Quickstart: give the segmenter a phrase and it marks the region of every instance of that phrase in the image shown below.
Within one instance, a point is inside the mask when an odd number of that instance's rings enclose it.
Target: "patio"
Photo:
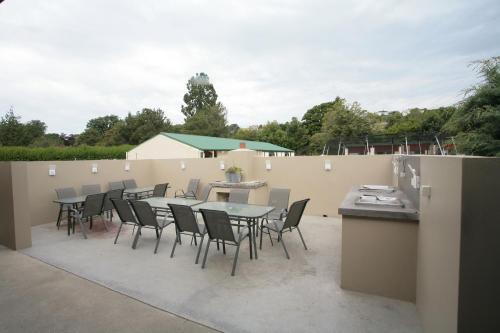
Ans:
[[[173,259],[169,257],[174,238],[174,228],[167,228],[156,255],[152,254],[155,243],[154,231],[144,231],[136,250],[131,249],[132,240],[131,227],[124,227],[117,244],[112,244],[119,223],[108,224],[110,231],[104,232],[101,222],[94,223],[93,231],[88,233],[89,239],[84,240],[79,230],[69,238],[63,229],[58,231],[54,223],[39,225],[32,228],[32,247],[22,250],[23,253],[145,303],[201,324],[226,332],[274,332],[278,331],[355,332],[421,332],[415,304],[376,296],[347,291],[340,288],[340,258],[341,224],[340,219],[305,216],[301,225],[309,250],[304,250],[296,232],[285,236],[291,260],[286,259],[280,245],[271,246],[268,239],[264,238],[263,247],[258,260],[250,260],[247,240],[242,247],[235,277],[230,277],[230,270],[235,248],[228,246],[226,257],[212,245],[207,260],[207,267],[203,270],[194,261],[197,248],[189,243],[189,237],[183,237],[183,246],[178,246]]]

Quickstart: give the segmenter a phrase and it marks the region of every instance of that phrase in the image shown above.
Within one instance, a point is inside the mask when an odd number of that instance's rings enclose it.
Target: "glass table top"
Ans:
[[[245,204],[234,203],[226,202],[204,202],[193,207],[193,210],[198,211],[201,209],[219,210],[226,211],[227,214],[234,217],[255,218],[259,218],[265,216],[270,212],[274,210],[274,207],[268,206]]]

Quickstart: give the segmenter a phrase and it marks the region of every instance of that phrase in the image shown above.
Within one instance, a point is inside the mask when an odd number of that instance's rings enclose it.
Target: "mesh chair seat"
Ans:
[[[234,276],[240,247],[244,238],[248,237],[251,245],[251,238],[248,229],[245,228],[242,232],[235,232],[231,225],[231,223],[228,214],[224,211],[201,209],[200,210],[208,232],[208,239],[202,265],[202,269],[205,268],[207,256],[210,244],[213,241],[217,241],[222,240],[224,246],[225,242],[229,242],[237,246],[232,268],[231,276]]]
[[[137,244],[138,238],[141,232],[141,229],[144,228],[155,229],[157,234],[157,240],[154,252],[156,255],[158,248],[159,244],[163,231],[163,229],[173,222],[164,218],[158,218],[153,211],[149,203],[142,201],[130,201],[130,203],[137,219],[138,223],[138,230],[133,243],[132,248],[135,249]]]
[[[105,193],[100,193],[86,196],[85,204],[81,207],[77,209],[71,209],[74,214],[73,227],[73,234],[75,230],[75,220],[76,219],[80,225],[84,238],[87,239],[87,236],[85,231],[84,224],[87,220],[87,218],[91,218],[95,216],[100,217],[107,232],[107,227],[106,223],[101,214],[104,201]]]
[[[296,230],[298,231],[300,237],[304,247],[307,251],[307,247],[299,227],[300,222],[304,211],[309,199],[305,199],[293,203],[290,208],[286,217],[285,221],[277,220],[273,220],[265,224],[261,225],[260,247],[262,250],[262,241],[265,228],[268,230],[268,234],[272,245],[272,239],[269,231],[275,231],[278,235],[278,241],[280,241],[285,253],[287,259],[291,259],[290,258],[283,239],[283,233],[287,231]]]
[[[280,220],[273,220],[269,222],[264,224],[263,227],[271,230],[277,232],[279,232],[283,230],[284,222]]]

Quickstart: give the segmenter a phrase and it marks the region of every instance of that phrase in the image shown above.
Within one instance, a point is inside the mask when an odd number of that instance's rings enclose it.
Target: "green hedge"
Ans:
[[[0,161],[41,161],[64,160],[89,160],[112,159],[126,159],[126,152],[135,147],[131,145],[114,146],[110,147],[94,146],[83,146],[65,147],[49,147],[45,148],[33,147],[0,147]]]

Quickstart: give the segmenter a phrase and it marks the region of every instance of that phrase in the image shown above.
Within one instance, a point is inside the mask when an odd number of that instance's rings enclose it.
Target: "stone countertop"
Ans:
[[[343,216],[379,218],[400,220],[417,221],[419,220],[419,212],[405,194],[405,193],[397,189],[393,192],[389,193],[382,191],[372,191],[368,192],[364,191],[360,191],[360,186],[355,186],[348,193],[339,208],[338,213]],[[375,194],[388,197],[395,197],[399,199],[404,203],[404,207],[389,207],[355,204],[355,201],[364,194]]]
[[[254,189],[262,187],[267,185],[268,184],[264,181],[247,181],[236,183],[224,181],[216,181],[208,183],[213,187],[216,188],[237,188],[250,189]]]

